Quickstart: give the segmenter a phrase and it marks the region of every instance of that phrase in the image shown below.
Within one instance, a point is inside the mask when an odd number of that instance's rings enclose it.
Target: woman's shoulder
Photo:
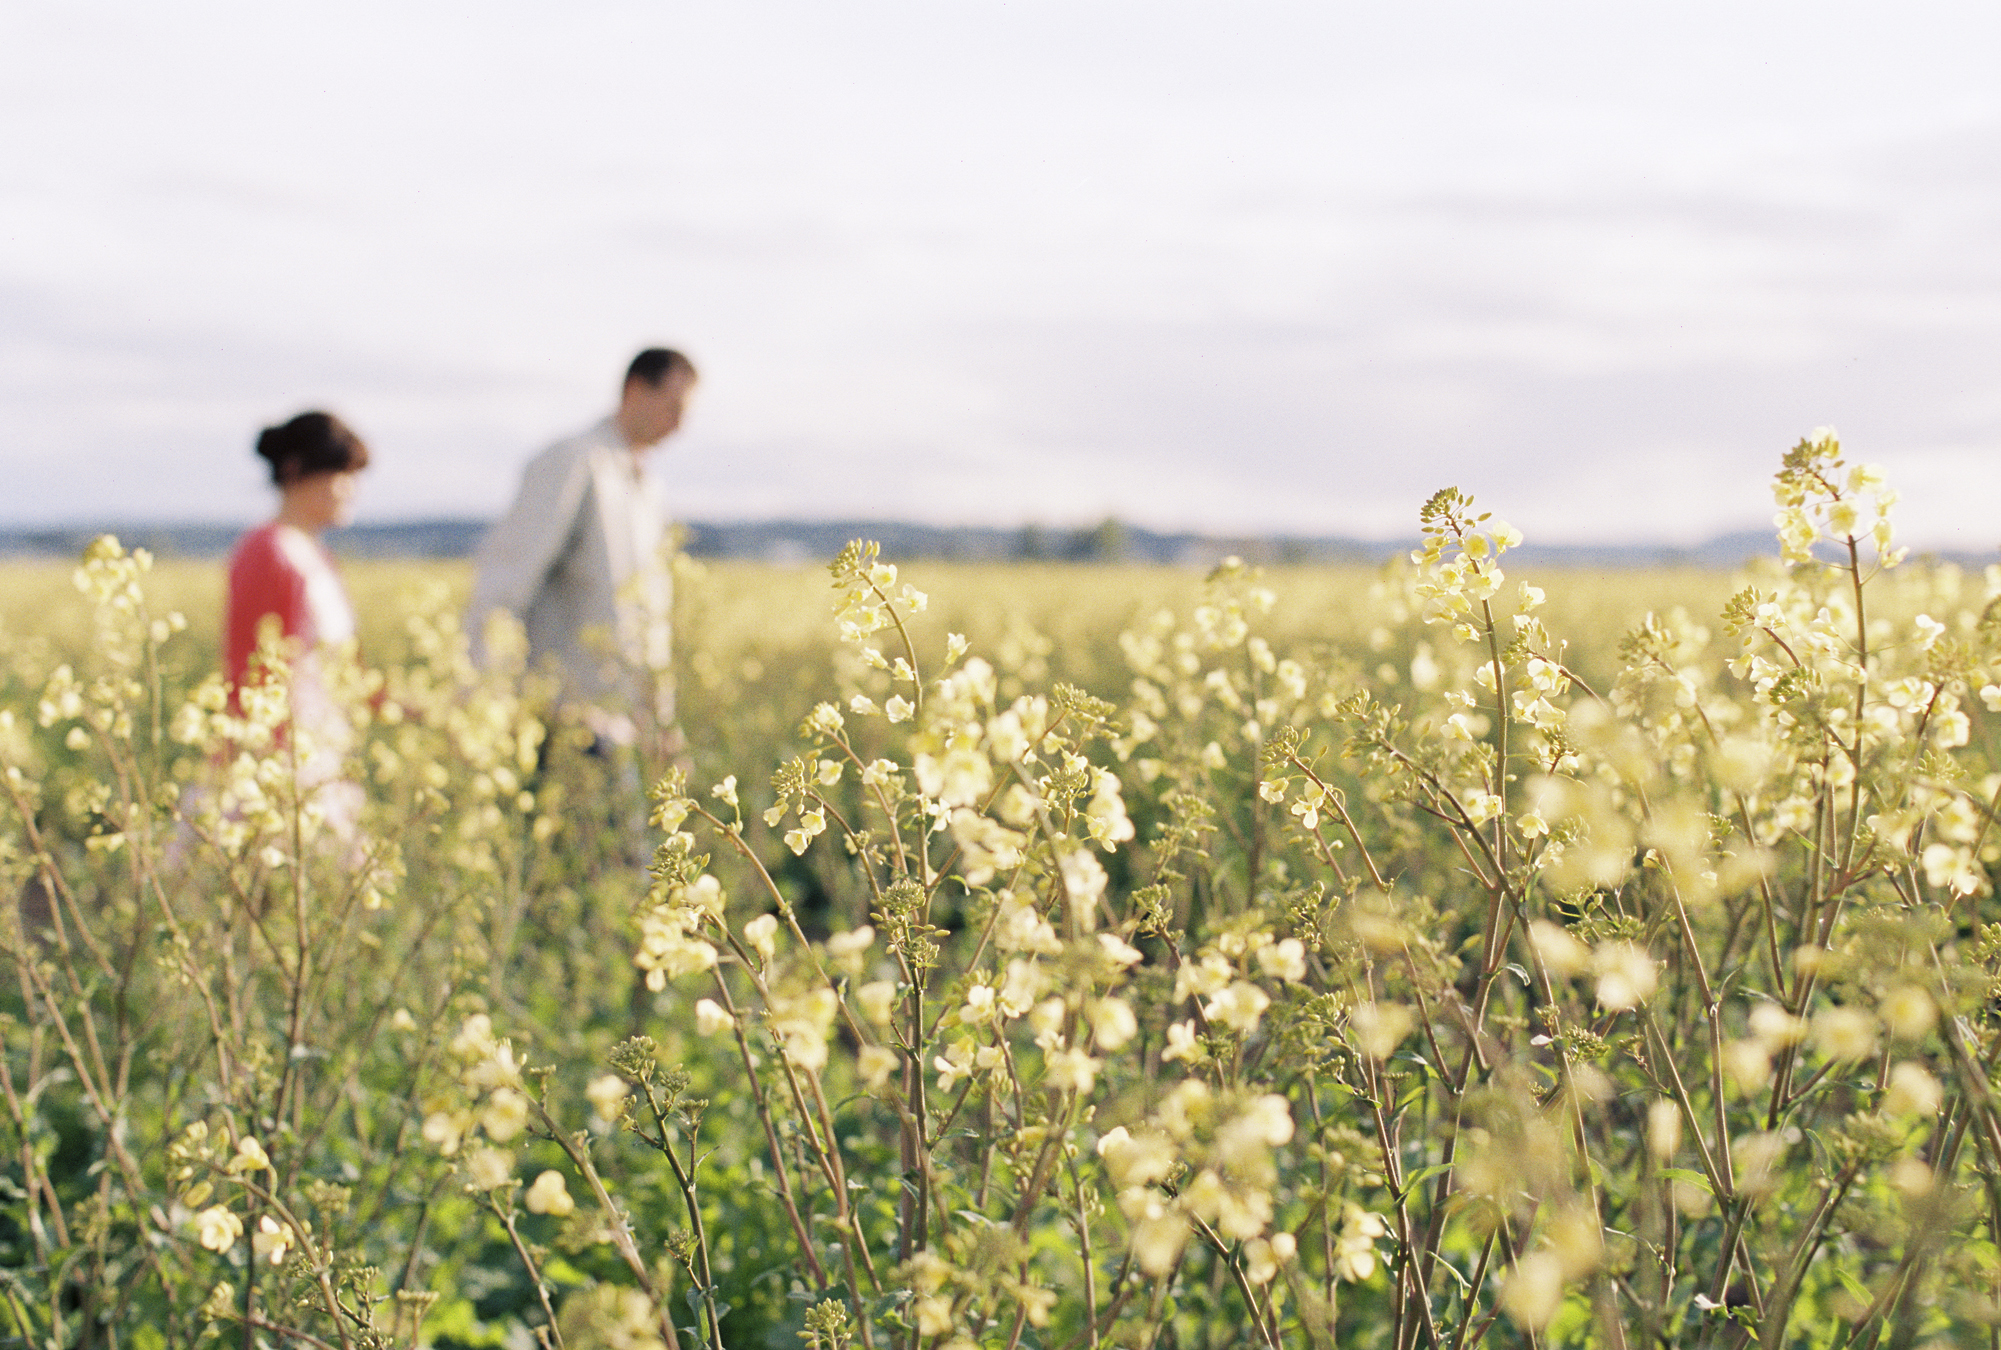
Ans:
[[[304,532],[278,521],[273,521],[247,532],[240,538],[231,555],[230,570],[232,577],[281,573],[304,576],[331,566],[317,542]]]
[[[278,543],[279,522],[271,521],[245,532],[237,541],[230,554],[230,569],[232,573],[247,567],[271,566],[282,558]]]

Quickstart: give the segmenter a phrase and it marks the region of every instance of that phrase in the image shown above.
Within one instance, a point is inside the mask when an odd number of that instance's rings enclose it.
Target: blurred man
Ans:
[[[643,471],[645,455],[679,427],[698,373],[680,352],[654,347],[638,353],[627,370],[617,410],[598,425],[547,448],[528,463],[513,506],[482,540],[469,618],[476,642],[495,611],[507,610],[526,628],[531,667],[552,663],[563,682],[561,701],[578,713],[601,742],[630,746],[636,737],[635,717],[658,731],[661,748],[671,750],[675,738],[672,676],[670,544],[665,506]]]

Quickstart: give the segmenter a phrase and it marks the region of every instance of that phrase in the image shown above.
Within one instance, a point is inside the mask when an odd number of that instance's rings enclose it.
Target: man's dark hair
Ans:
[[[674,350],[662,348],[649,348],[640,352],[629,365],[624,382],[642,381],[651,388],[658,388],[671,374],[684,373],[692,378],[696,373],[693,364],[684,354]]]
[[[338,418],[321,410],[301,413],[284,424],[263,429],[256,442],[256,452],[269,462],[273,482],[282,487],[315,475],[359,470],[369,463],[369,450],[359,437]]]

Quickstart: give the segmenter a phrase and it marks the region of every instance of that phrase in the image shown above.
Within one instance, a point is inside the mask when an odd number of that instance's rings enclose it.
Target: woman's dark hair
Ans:
[[[283,424],[264,429],[257,439],[256,452],[270,463],[273,482],[282,487],[317,474],[347,472],[364,468],[370,459],[367,448],[358,436],[337,417],[319,410],[302,413]]]

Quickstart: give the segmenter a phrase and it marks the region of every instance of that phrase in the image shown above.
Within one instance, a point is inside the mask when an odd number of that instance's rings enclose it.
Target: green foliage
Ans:
[[[346,718],[332,771],[276,681],[230,708],[196,632],[149,607],[146,562],[101,542],[77,574],[91,613],[9,638],[0,704],[6,957],[0,1289],[11,1334],[43,1344],[115,1334],[162,1346],[235,1335],[312,1344],[916,1347],[1976,1344],[2001,1325],[2001,1129],[1992,1089],[2001,939],[1991,908],[2001,641],[1990,594],[1952,568],[1898,568],[1882,479],[1818,433],[1788,454],[1776,485],[1788,561],[1610,625],[1601,604],[1503,576],[1518,535],[1450,488],[1424,505],[1422,547],[1372,580],[1290,577],[1334,616],[1289,614],[1277,582],[1231,559],[1202,579],[1070,570],[1030,617],[926,595],[860,540],[833,564],[834,642],[775,599],[805,578],[683,567],[685,763],[645,765],[647,809],[632,765],[594,754],[518,669],[474,670],[441,590],[369,641],[380,667],[321,657]]]

